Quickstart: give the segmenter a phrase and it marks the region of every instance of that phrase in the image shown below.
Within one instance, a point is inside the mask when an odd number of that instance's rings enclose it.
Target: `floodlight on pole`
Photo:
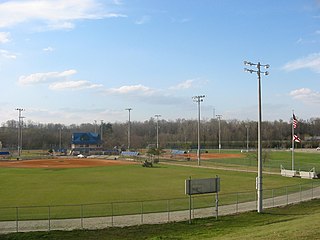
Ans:
[[[131,124],[130,113],[132,109],[133,108],[126,108],[125,110],[129,111],[128,112],[128,150],[130,149],[131,139]]]
[[[200,154],[201,156],[200,151],[200,103],[203,102],[203,97],[204,99],[205,95],[200,95],[196,96],[193,96],[192,98],[194,102],[198,103],[198,147],[197,154],[198,162],[198,166],[200,166],[200,157],[201,159]]]
[[[97,129],[96,128],[97,124],[97,120],[94,120],[94,132],[97,133]]]
[[[246,143],[247,147],[247,152],[249,152],[249,125],[245,125],[246,129],[246,141],[247,139]]]
[[[218,119],[218,138],[219,144],[218,148],[219,150],[219,154],[221,151],[221,130],[220,123],[222,115],[216,115],[216,116]]]
[[[59,131],[59,152],[62,152],[62,129],[60,126]]]
[[[258,197],[257,202],[257,210],[259,213],[262,212],[263,208],[263,194],[262,173],[262,154],[261,133],[261,123],[262,119],[261,98],[261,73],[268,76],[269,72],[267,71],[264,72],[260,70],[262,66],[266,69],[267,69],[271,66],[268,64],[254,63],[248,61],[244,61],[244,65],[250,66],[253,67],[253,66],[257,68],[257,70],[252,69],[244,68],[245,72],[253,73],[257,73],[258,77],[258,176],[256,180],[257,192]]]
[[[22,146],[22,122],[23,124],[22,119],[25,118],[21,116],[21,112],[26,110],[21,108],[16,108],[15,111],[16,109],[19,113],[18,114],[18,143],[17,147],[18,153],[19,158],[21,156]]]
[[[161,117],[161,115],[157,114],[155,116],[157,119],[157,125],[156,129],[157,127],[156,131],[157,129],[156,133],[157,141],[156,146],[158,150],[159,148],[159,117]]]

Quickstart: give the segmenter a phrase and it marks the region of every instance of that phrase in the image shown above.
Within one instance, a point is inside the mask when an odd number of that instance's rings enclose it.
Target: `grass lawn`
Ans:
[[[0,207],[20,206],[72,204],[80,204],[121,201],[140,201],[178,198],[185,197],[184,190],[184,181],[190,177],[195,178],[203,178],[214,177],[218,174],[221,179],[221,194],[251,191],[255,191],[255,173],[234,172],[218,170],[162,165],[158,165],[153,168],[144,168],[139,165],[128,165],[126,166],[116,166],[70,169],[36,169],[0,168],[0,180],[1,184],[0,193]],[[264,179],[264,188],[276,188],[291,185],[303,184],[312,181],[303,179],[266,175]]]
[[[255,173],[238,172],[178,166],[161,165],[151,168],[144,168],[139,165],[129,165],[125,166],[115,166],[71,169],[36,169],[0,168],[0,180],[1,184],[0,191],[0,220],[15,219],[15,209],[3,209],[3,207],[73,205],[118,202],[119,210],[112,214],[132,214],[140,211],[141,203],[124,203],[136,201],[165,200],[161,203],[149,204],[148,211],[163,211],[158,208],[166,209],[166,199],[174,199],[170,201],[175,208],[170,210],[188,209],[188,199],[184,192],[184,180],[190,177],[195,178],[205,178],[219,176],[221,181],[220,204],[227,204],[236,202],[236,192],[251,192],[249,197],[243,194],[247,200],[254,200],[255,194]],[[287,178],[271,175],[264,175],[264,188],[268,189],[308,183],[315,180],[310,180],[295,178]],[[45,219],[47,215],[47,208],[23,208],[19,216],[23,219]],[[52,218],[56,210],[56,218],[79,217],[79,206],[69,207],[52,208]],[[102,211],[98,206],[92,207],[87,216],[101,216],[97,213],[109,214],[106,210]],[[165,207],[156,207],[161,204]],[[208,202],[204,198],[202,202]],[[212,195],[207,198],[212,199]],[[105,209],[105,205],[100,206]]]
[[[203,160],[201,161],[201,165],[206,166],[213,166],[231,168],[235,168],[244,170],[257,171],[257,153],[254,151],[247,153],[243,151],[241,158],[227,158]],[[262,160],[263,158],[263,170],[273,172],[280,172],[280,165],[287,169],[291,169],[292,165],[292,152],[288,150],[289,151],[276,151],[267,150],[263,149]],[[316,171],[320,171],[320,152],[316,152],[316,150],[313,152],[303,152],[296,150],[294,154],[294,161],[295,169],[298,170],[309,171],[314,167]],[[221,153],[236,153],[240,154],[240,150],[222,150]],[[197,165],[197,161],[182,161],[186,164],[193,165]],[[264,160],[264,155],[268,156]],[[167,159],[168,161],[172,161],[172,159]]]
[[[102,230],[91,231],[87,230],[67,231],[16,233],[4,235],[0,235],[0,240],[9,240],[13,239],[18,240],[46,239],[50,240],[57,239],[80,240],[84,239],[88,240],[93,239],[105,240],[110,239],[128,239],[132,240],[139,239],[151,239],[155,240],[166,239],[185,239],[189,240],[208,239],[228,240],[231,239],[252,239],[267,240],[271,239],[275,240],[279,239],[283,240],[300,239],[319,239],[320,231],[318,223],[320,222],[320,200],[314,200],[302,203],[298,205],[292,205],[282,208],[277,208],[265,210],[261,215],[256,212],[251,212],[235,215],[220,217],[217,221],[213,218],[201,219],[195,220],[191,225],[187,222],[171,223],[159,225],[147,225],[119,228],[109,228]]]

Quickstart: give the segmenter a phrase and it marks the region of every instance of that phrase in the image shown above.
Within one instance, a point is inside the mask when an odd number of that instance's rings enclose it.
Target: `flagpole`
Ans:
[[[292,118],[292,139],[291,137],[292,141],[292,171],[294,171],[294,141],[295,143],[294,134],[294,118]],[[294,110],[292,110],[293,114],[294,117]]]

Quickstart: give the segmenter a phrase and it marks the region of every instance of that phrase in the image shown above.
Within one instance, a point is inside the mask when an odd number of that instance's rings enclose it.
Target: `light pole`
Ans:
[[[103,120],[101,120],[100,132],[101,136],[102,137],[100,137],[102,141],[103,139]]]
[[[247,152],[249,152],[249,125],[245,125],[246,129],[247,141]]]
[[[23,124],[22,119],[25,118],[21,116],[21,112],[26,110],[21,108],[16,108],[15,111],[16,109],[19,113],[18,114],[18,147],[17,145],[18,154],[19,158],[21,156],[22,144],[22,122]]]
[[[247,68],[243,69],[247,72],[253,73],[257,73],[258,77],[258,176],[256,181],[258,199],[257,200],[257,210],[259,213],[262,212],[263,208],[263,194],[262,173],[262,157],[261,159],[262,154],[261,135],[261,123],[262,119],[261,106],[261,73],[265,74],[263,75],[267,75],[269,74],[267,71],[263,72],[261,71],[261,67],[265,67],[267,69],[270,67],[269,64],[262,65],[260,62],[256,63],[249,62],[244,60],[244,64],[251,67],[253,66],[257,68],[257,70],[249,69]]]
[[[132,109],[133,108],[126,108],[125,110],[129,111],[128,112],[129,117],[128,122],[128,150],[130,150],[131,135],[131,126],[130,113]]]
[[[97,124],[97,120],[94,120],[94,132],[97,133],[96,129],[97,130],[96,128]]]
[[[200,166],[200,103],[203,102],[203,97],[204,99],[205,95],[201,95],[197,96],[193,96],[193,101],[198,103],[198,147],[197,154],[198,162],[198,166]]]
[[[159,148],[159,117],[161,117],[161,115],[157,114],[155,116],[157,119],[157,129],[156,133],[157,141],[156,146],[158,150]]]
[[[219,154],[221,151],[221,133],[220,122],[222,115],[216,115],[216,116],[218,119],[218,138],[219,144],[218,149],[219,147]]]

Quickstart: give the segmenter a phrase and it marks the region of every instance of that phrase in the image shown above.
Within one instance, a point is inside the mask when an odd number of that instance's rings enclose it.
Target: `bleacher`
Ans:
[[[187,152],[183,150],[171,150],[171,154],[176,155],[180,155],[188,153]]]
[[[121,154],[122,156],[126,156],[135,157],[139,155],[141,153],[137,152],[125,151],[122,151]]]

